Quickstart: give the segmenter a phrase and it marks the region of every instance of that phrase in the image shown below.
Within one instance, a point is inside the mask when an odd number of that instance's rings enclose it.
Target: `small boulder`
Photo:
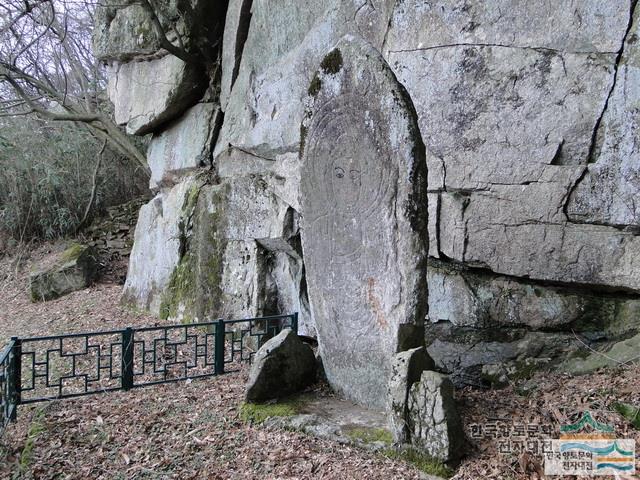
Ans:
[[[486,364],[482,366],[481,374],[481,378],[484,382],[489,384],[493,388],[502,388],[507,386],[509,382],[508,372],[503,364]]]
[[[397,353],[392,364],[391,375],[388,388],[388,401],[390,416],[390,425],[393,435],[395,443],[407,443],[409,440],[409,434],[406,421],[407,413],[407,402],[410,389],[414,383],[420,380],[422,372],[426,370],[433,370],[435,366],[433,359],[429,356],[424,347],[419,347]]]
[[[30,293],[32,302],[51,300],[77,290],[88,287],[93,281],[97,272],[96,254],[93,248],[85,245],[74,244],[48,261],[46,266],[37,266],[30,276]]]
[[[290,329],[285,329],[279,334],[265,343],[255,355],[250,371],[245,396],[247,402],[258,403],[292,394],[303,389],[314,382],[316,377],[316,360],[312,349],[298,338],[297,334]]]
[[[464,433],[461,420],[456,407],[453,393],[454,389],[453,384],[447,376],[433,371],[424,371],[419,381],[413,384],[409,393],[407,405],[407,423],[412,444],[426,453],[433,458],[446,462],[456,461],[462,456],[465,441]]]

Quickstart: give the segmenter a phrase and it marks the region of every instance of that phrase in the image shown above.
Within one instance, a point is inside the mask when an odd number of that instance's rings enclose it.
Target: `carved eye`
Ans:
[[[337,178],[343,178],[345,174],[345,170],[340,167],[335,167],[334,170],[335,174]]]

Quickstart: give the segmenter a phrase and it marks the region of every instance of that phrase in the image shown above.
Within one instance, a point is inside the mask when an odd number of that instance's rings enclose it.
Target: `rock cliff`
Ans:
[[[332,383],[354,399],[376,405],[382,386],[348,385],[369,383],[378,371],[385,378],[393,352],[426,343],[439,369],[452,373],[455,383],[478,383],[495,364],[517,379],[542,366],[564,368],[587,347],[606,350],[640,332],[640,139],[640,12],[636,0],[531,2],[526,0],[336,0],[305,2],[284,0],[166,1],[156,16],[135,4],[112,3],[100,9],[93,41],[97,55],[110,66],[109,92],[117,121],[132,133],[152,135],[148,156],[155,198],[141,210],[125,293],[126,300],[166,318],[195,320],[221,316],[244,316],[300,311],[301,332],[318,337]],[[342,370],[345,360],[339,344],[356,352],[360,374]],[[162,49],[163,39],[187,52],[183,59]],[[312,165],[322,157],[321,174]]]

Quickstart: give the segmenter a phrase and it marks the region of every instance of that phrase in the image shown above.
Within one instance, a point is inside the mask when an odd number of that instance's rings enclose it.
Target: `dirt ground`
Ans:
[[[421,478],[421,473],[410,464],[390,459],[374,453],[289,431],[250,425],[239,419],[245,372],[185,383],[173,384],[20,407],[18,421],[8,427],[0,441],[0,478],[72,479],[254,479],[382,479]],[[575,378],[554,374],[538,374],[530,383],[526,393],[519,385],[496,391],[467,388],[456,393],[469,442],[468,453],[456,472],[455,479],[517,479],[542,478],[543,462],[539,449],[543,438],[557,438],[560,426],[575,421],[588,409],[598,421],[614,426],[618,438],[633,438],[640,443],[640,433],[611,408],[616,400],[640,404],[640,367],[622,367],[616,370]],[[122,285],[107,278],[88,289],[45,303],[31,303],[27,291],[29,263],[41,257],[54,247],[44,246],[23,257],[23,268],[16,268],[16,257],[0,259],[0,347],[13,335],[30,336],[160,324],[156,318],[121,307],[119,301]]]

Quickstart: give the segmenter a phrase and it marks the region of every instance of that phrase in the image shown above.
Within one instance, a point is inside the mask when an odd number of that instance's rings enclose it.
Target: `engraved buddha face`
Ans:
[[[331,200],[338,209],[349,216],[357,215],[360,208],[363,171],[364,166],[362,160],[370,153],[362,150],[362,145],[358,145],[358,142],[349,135],[343,135],[338,140],[331,153],[333,158],[332,162],[327,173],[330,180],[330,191],[333,197]]]

